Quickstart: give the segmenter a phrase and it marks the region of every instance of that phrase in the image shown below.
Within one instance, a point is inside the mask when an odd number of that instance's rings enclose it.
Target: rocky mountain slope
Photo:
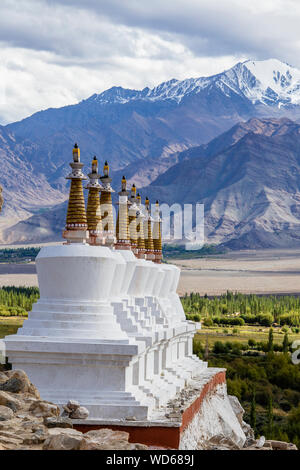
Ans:
[[[211,243],[222,244],[234,249],[284,247],[300,246],[300,126],[288,119],[276,120],[272,119],[264,120],[253,119],[246,123],[235,126],[228,132],[213,141],[208,145],[192,149],[185,153],[187,158],[161,175],[143,191],[152,197],[171,203],[175,201],[183,203],[201,202],[205,203],[205,224],[206,240]]]
[[[118,181],[124,172],[130,183],[135,181],[138,187],[148,186],[167,171],[167,180],[176,170],[176,164],[183,159],[212,157],[250,132],[267,136],[277,124],[262,124],[262,117],[291,117],[295,122],[300,116],[300,71],[274,59],[263,61],[248,61],[237,64],[229,70],[213,76],[188,79],[181,81],[173,79],[152,89],[146,88],[140,91],[114,87],[100,94],[96,94],[76,105],[43,111],[19,122],[0,128],[0,184],[2,184],[5,202],[0,220],[0,241],[5,242],[33,240],[53,239],[56,232],[55,223],[59,225],[61,205],[68,195],[65,176],[69,170],[68,165],[74,141],[78,141],[82,150],[82,161],[89,165],[92,155],[97,154],[100,161],[108,158],[113,171],[114,181]],[[218,242],[229,241],[217,233],[210,238]],[[44,218],[43,213],[52,208],[53,219]],[[18,225],[16,233],[7,230],[28,218],[28,222]],[[248,124],[248,119],[254,117],[261,118]],[[167,189],[163,188],[164,198],[168,200]],[[207,233],[212,233],[213,218]],[[154,186],[159,186],[163,180],[158,179]],[[155,187],[151,187],[149,191],[156,193]],[[176,199],[179,193],[175,187]],[[170,190],[171,179],[167,184]],[[36,220],[34,227],[29,225]],[[232,128],[238,122],[242,124]]]
[[[205,203],[205,226],[206,242],[211,243],[222,244],[234,249],[283,247],[300,246],[300,125],[286,118],[280,119],[260,119],[254,118],[247,122],[235,125],[232,129],[205,145],[199,146],[178,154],[176,158],[179,162],[160,175],[149,185],[140,189],[143,196],[148,195],[153,202],[157,197],[162,203]],[[48,241],[60,238],[66,212],[66,204],[62,204],[44,214],[36,215],[25,221],[18,224],[9,232],[17,241]],[[40,236],[41,227],[43,231]]]

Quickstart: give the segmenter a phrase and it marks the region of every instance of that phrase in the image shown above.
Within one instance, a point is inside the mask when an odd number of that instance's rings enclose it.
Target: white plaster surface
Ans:
[[[246,440],[246,437],[235,414],[228,398],[226,384],[219,384],[211,393],[207,394],[202,403],[201,409],[195,416],[181,437],[180,446],[180,450],[191,450],[202,449],[205,442],[216,436],[222,436],[232,441],[237,447],[242,448]]]

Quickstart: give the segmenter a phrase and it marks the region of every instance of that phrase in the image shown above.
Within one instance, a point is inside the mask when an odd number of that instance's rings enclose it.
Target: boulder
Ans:
[[[48,417],[44,418],[44,425],[48,428],[73,428],[73,424],[71,419],[67,417],[60,416],[58,417]]]
[[[27,375],[24,371],[20,370],[11,370],[13,371],[8,371],[6,375],[9,379],[7,385],[6,383],[6,387],[9,386],[13,389],[6,391],[10,391],[13,393],[28,393],[29,395],[33,395],[35,398],[40,399],[40,395],[37,389],[30,381]],[[18,387],[20,389],[17,391]],[[16,391],[13,390],[15,389]]]
[[[0,434],[0,444],[11,449],[12,449],[22,444],[23,439],[22,438],[17,436],[12,432],[2,431],[1,429]]]
[[[129,437],[129,433],[128,433],[124,431],[114,431],[110,429],[106,428],[102,429],[89,431],[83,435],[86,438],[102,441],[100,442],[104,442],[121,441],[128,442]]]
[[[80,403],[78,401],[74,400],[69,400],[67,404],[68,405],[66,405],[69,410],[74,411],[80,407]]]
[[[44,443],[49,436],[49,434],[47,431],[47,430],[42,429],[38,429],[37,431],[33,433],[23,434],[22,436],[24,445],[35,445],[39,444]]]
[[[233,450],[239,450],[240,448],[230,437],[220,434],[222,435],[218,435],[214,436],[208,441],[207,442],[205,447],[208,448],[216,448],[220,449],[220,448],[224,449]]]
[[[129,435],[127,432],[119,431],[113,431],[109,429],[102,429],[98,430],[90,431],[84,434],[80,445],[79,450],[145,450],[149,448],[145,445],[141,444],[133,444],[128,442]]]
[[[80,406],[77,408],[73,411],[71,413],[69,416],[71,419],[87,419],[89,415],[89,412],[87,408]]]
[[[4,391],[0,391],[0,405],[5,406],[11,408],[14,412],[23,408],[24,408],[25,404],[18,396],[18,398],[14,396],[14,395]]]
[[[46,440],[43,446],[43,450],[78,450],[81,442],[83,438],[83,434],[81,432],[71,429],[54,428],[49,430],[49,436]]]
[[[5,382],[1,384],[0,385],[0,390],[1,390],[13,393],[18,393],[24,391],[23,388],[24,385],[20,379],[16,377],[12,377]]]
[[[265,441],[264,445],[263,446],[263,447],[272,449],[272,445],[270,441]]]
[[[14,416],[14,414],[11,408],[8,408],[10,407],[0,405],[0,421],[4,421],[12,419]]]
[[[59,416],[60,412],[60,410],[58,406],[52,403],[44,401],[39,400],[35,400],[31,405],[29,409],[29,410],[34,416],[39,417],[43,417]]]
[[[8,380],[8,376],[3,372],[0,372],[0,384],[1,384],[7,381]]]
[[[289,448],[293,448],[293,450],[297,450],[297,447],[293,444],[285,442],[274,440],[269,440],[268,442],[270,443],[274,451],[275,450],[289,450]]]

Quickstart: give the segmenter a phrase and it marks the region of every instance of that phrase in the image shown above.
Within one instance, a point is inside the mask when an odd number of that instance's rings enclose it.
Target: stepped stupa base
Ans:
[[[219,406],[224,410],[224,420],[230,428],[232,439],[239,446],[244,446],[245,436],[227,398],[225,369],[209,368],[193,380],[182,392],[177,394],[167,405],[155,411],[149,419],[143,420],[129,418],[125,420],[74,420],[74,428],[84,433],[93,430],[104,428],[129,432],[129,442],[138,442],[150,446],[168,449],[197,449],[197,443],[202,439],[209,436],[209,425],[204,436],[198,420],[209,419],[207,405],[215,400],[219,400]],[[212,422],[211,426],[216,430],[217,424]]]

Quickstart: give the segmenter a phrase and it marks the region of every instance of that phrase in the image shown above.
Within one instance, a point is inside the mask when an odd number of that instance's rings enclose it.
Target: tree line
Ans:
[[[0,316],[27,316],[28,312],[31,311],[33,303],[37,301],[39,297],[39,289],[36,287],[25,287],[5,286],[0,289]]]
[[[252,294],[233,293],[229,291],[218,297],[209,298],[207,295],[203,296],[197,293],[186,294],[181,299],[184,310],[188,319],[196,321],[203,320],[207,326],[218,325],[230,325],[259,324],[263,326],[270,326],[274,323],[281,325],[288,325],[294,327],[300,327],[300,297],[291,295],[281,296],[272,295],[264,296],[259,296]]]

